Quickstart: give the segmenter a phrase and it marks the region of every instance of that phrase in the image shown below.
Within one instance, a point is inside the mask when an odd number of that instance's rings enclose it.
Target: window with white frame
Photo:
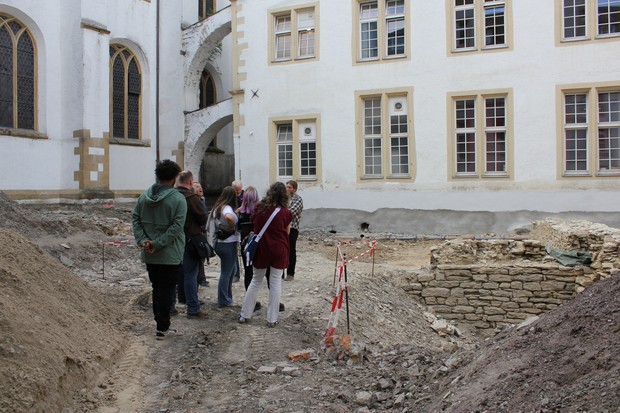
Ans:
[[[288,15],[277,16],[275,20],[275,56],[276,60],[289,59],[291,58],[291,40],[292,36],[291,31],[291,17],[289,13]]]
[[[620,34],[620,0],[598,0],[597,7],[597,35],[603,35]]]
[[[299,146],[300,150],[299,158],[300,166],[299,177],[305,179],[316,178],[317,174],[317,146],[315,128],[314,122],[300,122],[298,125]]]
[[[479,95],[453,98],[453,124],[454,130],[452,147],[454,152],[453,176],[465,178],[494,177],[508,177],[510,153],[509,155],[509,145],[508,99],[507,95]]]
[[[288,123],[284,124],[277,125],[277,154],[278,176],[281,179],[292,179],[293,173],[293,132],[292,123]]]
[[[360,1],[358,11],[359,24],[358,29],[358,59],[362,61],[375,60],[385,58],[404,57],[406,53],[407,20],[406,16],[407,8],[404,0],[376,0],[374,1]]]
[[[566,41],[578,41],[603,39],[613,37],[620,37],[620,0],[555,0],[561,2],[561,10],[562,14],[561,19],[562,25],[561,30],[562,36],[561,40]]]
[[[594,89],[563,93],[564,117],[564,176],[587,176],[596,175],[600,176],[611,175],[620,176],[620,88],[613,90],[600,90]],[[594,169],[591,165],[595,165]]]
[[[289,62],[295,60],[307,59],[316,57],[316,29],[315,12],[314,8],[306,8],[298,10],[289,10],[273,14],[274,51],[272,59],[275,62]]]
[[[300,120],[294,119],[292,120],[282,121],[275,123],[276,145],[275,153],[276,171],[276,179],[282,181],[293,179],[300,180],[316,180],[318,172],[318,144],[316,126],[316,121],[313,119],[308,120],[302,119]]]
[[[563,14],[562,18],[563,22],[563,37],[567,39],[582,38],[586,37],[586,0],[563,0],[562,10]]]
[[[389,96],[383,95],[362,97],[361,105],[362,109],[361,118],[362,129],[361,134],[362,142],[361,146],[362,176],[365,179],[410,178],[410,171],[411,165],[410,150],[411,146],[410,141],[409,125],[410,117],[408,109],[407,95],[401,95]]]
[[[298,39],[297,43],[298,45],[298,51],[297,56],[301,58],[308,57],[314,57],[315,24],[314,23],[314,11],[310,10],[311,11],[302,11],[297,13],[298,21],[297,27]]]
[[[509,47],[509,10],[512,0],[449,0],[452,7],[452,51],[471,51],[500,48]]]

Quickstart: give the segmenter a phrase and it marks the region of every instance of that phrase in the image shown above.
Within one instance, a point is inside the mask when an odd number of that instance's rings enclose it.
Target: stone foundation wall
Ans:
[[[620,269],[620,229],[610,227],[606,225],[582,220],[568,221],[552,220],[548,219],[541,221],[536,221],[532,223],[531,237],[552,247],[568,250],[588,251],[592,257],[592,263],[588,266],[592,271],[592,281],[608,277],[611,273]]]
[[[620,231],[604,225],[582,222],[544,220],[533,223],[532,239],[458,239],[447,241],[431,250],[431,267],[411,277],[406,289],[417,297],[438,317],[459,322],[468,322],[487,333],[499,325],[520,323],[527,318],[555,308],[563,302],[571,299],[594,281],[608,276],[620,267]],[[569,267],[563,265],[547,254],[547,246],[563,249],[587,251],[592,255],[593,265]]]

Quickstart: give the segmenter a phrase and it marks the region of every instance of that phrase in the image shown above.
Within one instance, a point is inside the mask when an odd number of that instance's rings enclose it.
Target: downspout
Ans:
[[[156,91],[155,114],[156,128],[155,135],[156,157],[156,163],[159,163],[160,159],[160,115],[159,111],[160,99],[160,4],[161,0],[157,0],[156,17]]]

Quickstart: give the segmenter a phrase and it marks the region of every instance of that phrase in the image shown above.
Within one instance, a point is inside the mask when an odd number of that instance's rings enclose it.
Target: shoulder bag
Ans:
[[[188,241],[190,251],[195,257],[200,258],[206,258],[208,262],[208,260],[216,255],[213,247],[209,243],[206,236],[202,233],[197,235],[191,236]]]
[[[275,216],[280,210],[281,208],[277,207],[273,212],[265,224],[262,228],[258,235],[254,234],[250,235],[246,244],[243,251],[245,255],[246,259],[246,265],[253,265],[253,261],[257,252],[258,244],[264,233],[272,221]]]

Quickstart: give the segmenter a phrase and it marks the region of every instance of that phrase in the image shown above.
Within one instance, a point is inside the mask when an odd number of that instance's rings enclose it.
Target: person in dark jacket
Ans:
[[[177,333],[176,329],[170,327],[170,313],[176,281],[183,271],[182,265],[185,243],[184,226],[187,210],[187,204],[183,196],[173,187],[180,168],[174,161],[164,160],[157,164],[155,171],[157,182],[145,191],[139,198],[133,211],[132,220],[133,231],[136,242],[142,249],[142,260],[146,265],[149,278],[152,284],[152,293],[153,311],[156,324],[156,339],[162,339],[171,334]]]
[[[271,216],[275,213],[273,220],[266,229],[258,245],[256,254],[253,264],[253,277],[245,295],[238,323],[244,323],[252,317],[258,293],[261,287],[263,279],[268,269],[270,273],[269,284],[269,299],[266,317],[268,327],[275,327],[278,321],[282,275],[287,267],[289,258],[289,231],[293,216],[288,209],[289,201],[289,195],[284,184],[278,181],[270,186],[265,197],[255,206],[253,221],[253,232],[258,235]],[[276,213],[276,208],[280,208]]]
[[[186,239],[185,248],[183,258],[183,287],[187,308],[187,318],[202,318],[206,317],[207,313],[201,309],[198,297],[198,281],[199,265],[201,265],[201,261],[200,257],[196,257],[188,246],[188,242],[191,237],[203,233],[202,228],[206,225],[208,217],[202,202],[193,189],[193,173],[184,169],[179,175],[177,186],[178,191],[184,196],[187,204],[187,213],[184,226],[184,231]]]

